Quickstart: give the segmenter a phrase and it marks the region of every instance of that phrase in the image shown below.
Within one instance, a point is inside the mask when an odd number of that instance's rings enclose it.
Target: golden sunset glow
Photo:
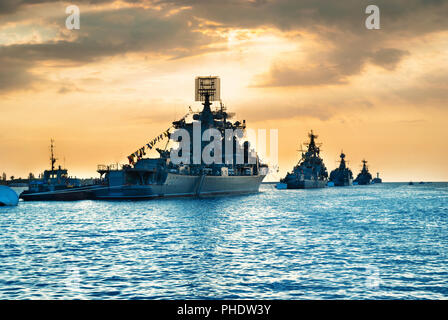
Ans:
[[[86,177],[96,176],[96,164],[126,163],[126,156],[169,127],[173,121],[183,116],[191,105],[195,111],[202,107],[194,99],[194,77],[201,75],[218,75],[221,79],[221,96],[229,111],[236,113],[236,119],[246,119],[249,128],[279,129],[279,171],[267,179],[277,180],[293,167],[298,159],[298,150],[312,128],[319,136],[324,160],[328,170],[335,169],[342,149],[355,176],[359,172],[362,158],[368,160],[372,174],[379,172],[384,181],[447,181],[448,99],[448,2],[425,4],[421,1],[375,1],[381,11],[381,30],[367,30],[364,25],[366,1],[243,1],[104,1],[95,5],[88,1],[60,2],[10,1],[0,5],[0,171],[17,177],[40,173],[49,166],[48,146],[52,137],[56,142],[56,154],[61,165],[65,163],[71,175]],[[65,8],[70,4],[80,5],[81,25],[80,30],[67,30]]]

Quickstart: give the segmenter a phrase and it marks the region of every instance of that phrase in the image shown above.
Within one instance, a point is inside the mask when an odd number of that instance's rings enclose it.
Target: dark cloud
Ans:
[[[319,27],[344,29],[356,33],[364,32],[365,8],[373,2],[369,0],[347,0],[343,1],[319,0],[233,0],[226,1],[218,0],[122,0],[122,2],[137,4],[149,4],[158,5],[168,9],[172,9],[187,6],[192,8],[191,15],[221,23],[226,26],[239,27],[246,27],[273,26],[282,30],[304,29],[311,30],[319,30]],[[383,27],[393,32],[400,31],[414,34],[437,30],[445,30],[448,25],[446,17],[448,13],[448,3],[443,0],[376,0],[374,4],[380,8]],[[47,3],[67,3],[71,1],[51,0],[1,0],[0,5],[0,13],[11,13],[27,5]],[[116,0],[77,0],[75,4],[95,4],[112,3]]]
[[[18,88],[26,88],[30,86],[33,82],[39,79],[39,78],[28,71],[31,64],[17,59],[4,57],[0,57],[0,93],[14,90]]]
[[[374,49],[359,48],[356,50],[353,43],[347,47],[343,47],[319,54],[314,53],[313,55],[307,58],[305,62],[298,62],[294,64],[290,62],[273,64],[268,72],[259,76],[256,80],[255,87],[303,86],[339,85],[348,83],[349,77],[360,73],[369,61],[370,62],[390,71],[394,70],[405,56],[409,54],[408,51],[392,48],[384,48],[371,52]]]
[[[6,14],[11,13],[16,11],[20,5],[21,0],[4,0],[0,2],[0,14]]]
[[[256,86],[312,86],[334,84],[346,84],[351,76],[359,74],[369,62],[393,71],[410,52],[395,48],[393,43],[402,42],[430,33],[448,29],[448,2],[435,0],[431,1],[419,0],[378,0],[374,3],[380,8],[381,30],[368,30],[365,26],[365,9],[372,1],[348,0],[344,1],[312,0],[293,1],[289,0],[265,1],[233,1],[223,2],[218,0],[198,1],[170,0],[159,3],[173,3],[177,5],[189,5],[193,7],[192,14],[217,22],[226,27],[254,28],[259,27],[274,27],[283,31],[294,31],[310,33],[318,37],[319,41],[328,47],[327,51],[310,53],[305,61],[285,61],[281,58],[271,66],[269,72],[258,77]]]
[[[205,35],[194,30],[193,26],[188,26],[188,19],[182,14],[166,16],[155,10],[147,10],[139,8],[127,8],[127,9],[85,13],[81,20],[81,29],[72,31],[77,36],[76,40],[64,40],[41,43],[14,44],[0,47],[0,63],[10,60],[15,62],[11,65],[0,68],[0,79],[6,80],[0,82],[0,91],[10,90],[17,86],[21,87],[31,83],[33,78],[27,70],[42,61],[58,61],[79,64],[84,64],[108,57],[135,52],[144,52],[149,55],[163,55],[170,59],[190,56],[212,50],[204,46],[221,39]],[[14,81],[5,81],[12,77]]]
[[[255,1],[241,0],[224,1],[220,0],[127,0],[127,2],[160,5],[162,11],[139,8],[125,8],[116,10],[81,13],[81,30],[73,31],[78,36],[76,40],[65,40],[36,44],[18,44],[0,47],[0,62],[14,57],[17,81],[11,82],[23,85],[33,76],[26,70],[42,60],[59,60],[80,63],[87,63],[103,58],[133,52],[164,55],[169,58],[179,58],[203,53],[212,50],[207,45],[223,40],[197,31],[200,26],[193,24],[200,19],[219,23],[219,28],[247,28],[272,27],[284,31],[304,32],[315,35],[327,50],[309,53],[305,60],[295,63],[279,60],[270,67],[269,72],[258,79],[257,86],[311,86],[348,83],[350,77],[360,73],[369,62],[389,70],[394,70],[409,52],[397,48],[392,44],[432,32],[448,29],[448,2],[435,0],[378,0],[374,2],[381,10],[381,30],[367,30],[364,25],[366,17],[365,8],[372,2],[365,0],[332,1],[328,0],[259,0]],[[56,0],[0,0],[0,14],[10,14],[27,5],[61,2]],[[96,4],[114,2],[110,0],[78,0],[76,4],[91,3]],[[192,8],[173,15],[166,15],[171,10],[186,6]],[[63,30],[65,19],[48,22],[59,24]],[[7,78],[9,73],[2,68],[0,77]],[[8,83],[8,88],[15,86]]]
[[[37,44],[20,44],[0,47],[0,56],[6,56],[24,59],[29,61],[52,60],[56,59],[61,60],[80,62],[89,62],[99,58],[132,52],[162,53],[172,56],[191,54],[201,50],[202,46],[216,40],[195,31],[187,25],[186,18],[178,15],[165,17],[154,10],[146,10],[138,8],[127,8],[129,9],[96,12],[83,14],[81,22],[81,29],[72,31],[79,36],[75,41],[63,40]]]
[[[386,69],[390,70],[394,70],[403,57],[409,54],[409,52],[404,50],[397,49],[391,48],[383,48],[373,53],[370,58],[371,62]]]
[[[368,5],[373,4],[377,5],[380,9],[381,14],[382,28],[390,32],[401,32],[413,35],[436,30],[445,30],[448,24],[445,18],[448,13],[448,2],[441,0],[434,0],[430,1],[424,0],[377,0],[373,2],[369,0],[346,0],[342,1],[322,0],[273,0],[259,1],[237,0],[224,1],[220,0],[162,0],[155,3],[162,5],[191,6],[193,15],[221,23],[228,26],[252,28],[262,26],[273,26],[282,30],[293,30],[300,29],[313,30],[317,32],[323,32],[330,29],[337,29],[356,34],[366,34],[365,21],[366,17],[365,10]]]
[[[9,14],[14,13],[26,6],[48,3],[67,3],[67,6],[69,3],[78,5],[81,4],[98,4],[110,2],[115,2],[110,0],[79,0],[73,1],[53,0],[0,0],[0,15],[5,14]],[[135,2],[137,1],[130,0],[126,2]],[[76,3],[70,3],[74,2]],[[140,1],[143,2],[145,1]]]

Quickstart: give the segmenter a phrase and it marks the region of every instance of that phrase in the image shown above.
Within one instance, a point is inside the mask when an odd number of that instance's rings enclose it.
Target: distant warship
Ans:
[[[367,161],[362,159],[363,167],[361,171],[358,175],[354,182],[359,185],[366,185],[370,184],[372,180],[372,176],[368,170],[367,163]]]
[[[342,151],[340,157],[341,159],[339,167],[334,170],[330,173],[330,176],[329,181],[334,183],[334,186],[351,186],[353,182],[353,175],[351,170],[346,166],[345,155]]]
[[[326,187],[328,175],[327,170],[320,155],[320,147],[315,142],[318,136],[311,131],[309,134],[310,141],[306,152],[302,152],[302,156],[298,164],[294,167],[292,172],[287,174],[285,178],[279,181],[286,186],[287,189],[300,189],[321,188]]]
[[[382,180],[379,176],[379,172],[377,172],[377,174],[376,179],[375,177],[372,181],[372,183],[382,183]]]

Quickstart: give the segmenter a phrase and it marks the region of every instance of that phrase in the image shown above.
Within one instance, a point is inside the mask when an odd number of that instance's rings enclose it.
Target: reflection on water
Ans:
[[[174,299],[223,298],[321,299],[380,298],[448,298],[448,183],[422,185],[388,184],[317,190],[275,190],[272,185],[262,185],[262,192],[256,195],[206,199],[183,199],[130,202],[81,201],[77,202],[21,202],[18,207],[0,208],[0,299],[61,299],[65,298],[104,299],[168,298]]]

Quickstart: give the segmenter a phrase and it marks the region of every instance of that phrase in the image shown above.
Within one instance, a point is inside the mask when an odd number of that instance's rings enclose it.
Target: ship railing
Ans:
[[[121,170],[123,166],[123,165],[117,163],[113,163],[115,164],[112,164],[108,166],[109,168],[109,170]]]
[[[123,166],[122,164],[114,163],[116,164],[106,165],[101,164],[97,165],[97,172],[102,172],[113,171],[120,170],[124,167]]]
[[[109,166],[104,165],[100,164],[98,165],[97,166],[97,172],[100,172],[109,171]]]

